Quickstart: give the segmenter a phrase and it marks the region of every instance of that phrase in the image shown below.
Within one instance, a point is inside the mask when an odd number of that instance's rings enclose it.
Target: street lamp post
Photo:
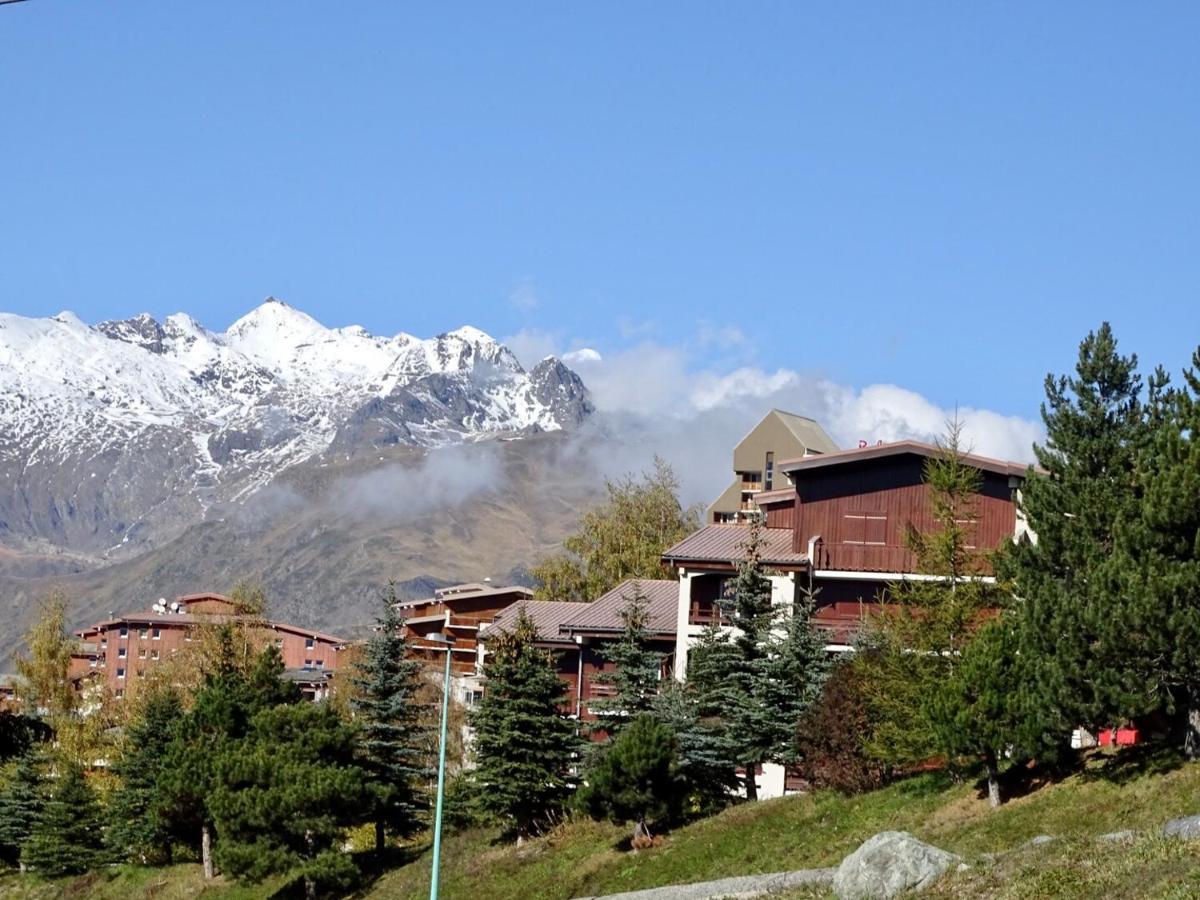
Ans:
[[[445,784],[445,767],[451,662],[451,649],[455,641],[443,633],[428,635],[427,640],[444,645],[446,655],[444,677],[440,733],[438,775],[435,812],[430,900],[438,900],[440,865],[442,819]]]

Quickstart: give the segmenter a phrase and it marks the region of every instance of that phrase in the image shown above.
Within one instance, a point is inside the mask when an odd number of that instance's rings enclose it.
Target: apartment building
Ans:
[[[930,490],[923,477],[925,463],[940,451],[935,446],[917,441],[901,441],[849,450],[807,454],[775,462],[779,480],[768,490],[756,491],[752,502],[764,519],[762,559],[771,570],[772,602],[783,607],[793,605],[802,590],[815,592],[815,625],[825,633],[830,652],[849,651],[868,609],[886,601],[887,586],[901,580],[932,577],[917,570],[917,560],[905,541],[909,529],[930,530],[935,527]],[[698,634],[721,613],[717,602],[725,593],[745,552],[749,524],[710,524],[667,550],[663,558],[677,571],[676,677],[686,677],[688,650]],[[972,520],[965,523],[979,549],[991,549],[1022,534],[1025,525],[1017,513],[1016,496],[1029,468],[1023,464],[968,454],[965,460],[980,471],[982,480]],[[766,766],[760,778],[760,796],[773,796],[784,792],[785,774],[780,766]]]
[[[136,685],[156,667],[182,650],[194,639],[196,626],[226,618],[243,618],[246,612],[231,598],[217,593],[199,593],[177,597],[174,601],[159,600],[150,610],[116,615],[74,633],[80,641],[71,659],[70,676],[78,682],[99,677],[113,697],[121,699],[136,689]],[[280,622],[263,620],[262,627],[279,650],[285,667],[285,677],[295,682],[309,699],[318,699],[327,695],[332,674],[346,661],[347,641],[336,636]]]
[[[748,515],[755,511],[754,498],[761,492],[769,492],[786,484],[786,479],[778,470],[778,463],[784,460],[837,451],[837,447],[819,424],[809,418],[773,409],[735,446],[733,454],[734,479],[726,490],[707,508],[705,522],[716,524],[744,523]]]

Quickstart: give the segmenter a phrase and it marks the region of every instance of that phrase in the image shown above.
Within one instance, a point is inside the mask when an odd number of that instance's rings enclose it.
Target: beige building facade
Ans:
[[[727,524],[744,523],[748,513],[756,510],[754,499],[757,494],[788,487],[789,481],[778,469],[779,462],[817,454],[831,453],[839,449],[822,427],[812,419],[773,408],[734,448],[733,458],[734,480],[706,511],[706,524]]]

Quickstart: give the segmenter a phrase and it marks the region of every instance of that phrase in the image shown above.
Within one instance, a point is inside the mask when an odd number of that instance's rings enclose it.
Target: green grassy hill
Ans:
[[[620,850],[626,829],[578,821],[520,847],[494,844],[494,833],[482,829],[449,836],[445,847],[442,896],[450,900],[506,900],[517,897],[553,900],[737,875],[834,865],[866,838],[882,830],[901,829],[963,856],[971,868],[946,879],[931,895],[943,897],[1200,897],[1200,842],[1165,841],[1152,836],[1168,818],[1200,812],[1200,765],[1190,765],[1169,754],[1097,758],[1083,771],[1055,783],[1036,784],[998,810],[990,810],[974,784],[951,784],[943,774],[926,774],[853,799],[822,793],[737,807],[668,835],[660,847],[634,854]],[[168,870],[119,870],[75,882],[40,883],[11,876],[0,880],[0,896],[25,899],[57,896],[133,898],[197,896],[202,886],[194,866],[178,866]],[[428,895],[429,853],[423,847],[413,862],[386,872],[357,896],[373,898],[420,898]],[[213,886],[201,896],[248,898],[270,897],[280,888],[278,884],[259,889]],[[1096,835],[1128,829],[1145,833],[1130,845],[1096,842]],[[1020,846],[1041,833],[1061,840],[1038,848]],[[794,897],[825,897],[818,891],[796,893]]]

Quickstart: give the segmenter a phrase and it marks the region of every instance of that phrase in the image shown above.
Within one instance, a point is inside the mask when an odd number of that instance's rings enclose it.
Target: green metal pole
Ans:
[[[440,863],[442,819],[445,777],[445,758],[446,752],[451,652],[447,644],[441,724],[438,775],[434,830],[432,872],[430,900],[438,900]]]

